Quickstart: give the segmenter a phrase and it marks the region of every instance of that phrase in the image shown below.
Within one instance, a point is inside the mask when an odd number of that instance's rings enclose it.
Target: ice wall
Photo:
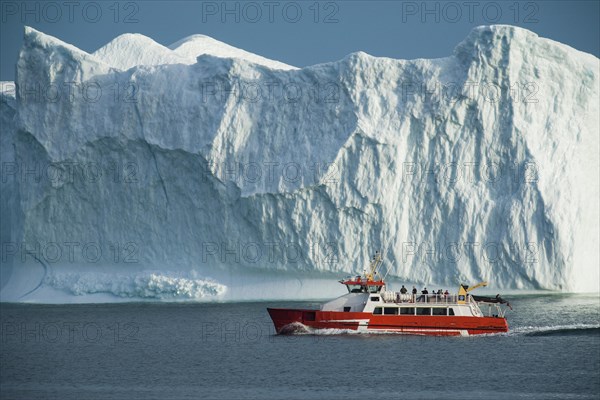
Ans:
[[[319,278],[361,272],[374,250],[384,248],[389,277],[417,284],[455,285],[488,279],[496,288],[599,291],[598,206],[599,59],[520,28],[505,26],[476,27],[448,58],[429,60],[394,60],[356,53],[336,62],[298,69],[195,36],[167,48],[139,35],[121,36],[92,55],[28,27],[17,64],[16,99],[2,93],[2,162],[8,161],[2,179],[3,299],[44,301],[58,292],[79,295],[105,293],[122,298],[206,298],[222,296],[231,286],[241,287],[246,276]],[[252,285],[242,291],[252,297]]]

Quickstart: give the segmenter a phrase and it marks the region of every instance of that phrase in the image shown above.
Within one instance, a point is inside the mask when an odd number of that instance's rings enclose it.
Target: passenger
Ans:
[[[444,295],[446,296],[450,295],[449,294],[448,290],[445,290]]]
[[[402,294],[406,294],[407,292],[407,290],[403,284],[400,290],[401,295]]]
[[[412,293],[414,295],[416,295],[417,294],[417,290],[415,286],[413,286]]]
[[[422,294],[428,294],[429,293],[426,287],[422,290]]]

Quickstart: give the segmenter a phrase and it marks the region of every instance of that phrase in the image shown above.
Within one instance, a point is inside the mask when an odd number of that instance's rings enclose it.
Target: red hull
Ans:
[[[505,318],[495,317],[440,316],[387,315],[374,315],[369,313],[357,312],[326,311],[295,309],[284,309],[268,308],[269,315],[273,321],[277,333],[286,333],[299,323],[315,329],[336,329],[359,330],[367,332],[393,332],[409,334],[444,336],[472,335],[481,334],[500,333],[508,331],[508,325]]]

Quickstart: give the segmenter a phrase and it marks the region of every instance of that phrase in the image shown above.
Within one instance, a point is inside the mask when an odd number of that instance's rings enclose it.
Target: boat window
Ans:
[[[432,314],[441,316],[443,315],[447,315],[447,309],[445,308],[433,308],[432,310]]]
[[[387,315],[398,315],[398,308],[396,307],[387,307],[385,308],[384,309],[384,314]]]
[[[352,293],[361,293],[362,291],[361,285],[346,285],[349,292]]]
[[[380,299],[379,297],[375,296],[374,296],[369,299],[372,301],[379,301]]]
[[[373,310],[373,314],[379,315],[382,314],[382,307],[375,307],[374,312]]]
[[[449,308],[449,314],[450,316],[454,316],[455,314],[453,308]]]
[[[403,315],[414,315],[415,313],[415,309],[413,308],[402,307],[401,309],[400,307],[400,314]]]
[[[431,309],[429,308],[424,308],[418,307],[417,309],[416,307],[417,315],[431,315]]]
[[[378,293],[380,291],[380,287],[375,285],[372,285],[368,286],[368,289],[370,293]]]
[[[344,312],[350,312],[351,308],[352,307],[344,307]]]

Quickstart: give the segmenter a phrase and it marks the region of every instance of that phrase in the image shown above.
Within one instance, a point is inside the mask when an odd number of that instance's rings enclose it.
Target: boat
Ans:
[[[338,282],[346,286],[348,293],[324,304],[318,309],[267,308],[278,334],[287,334],[312,330],[331,329],[357,331],[367,333],[395,333],[417,335],[452,336],[465,336],[508,332],[508,324],[505,317],[506,308],[512,308],[509,303],[500,297],[473,296],[470,292],[478,287],[487,286],[487,281],[471,286],[461,284],[456,294],[446,292],[429,294],[426,290],[419,294],[388,290],[383,279],[378,277],[378,270],[382,263],[381,253],[377,252],[370,264],[369,272],[362,275],[348,277]]]

